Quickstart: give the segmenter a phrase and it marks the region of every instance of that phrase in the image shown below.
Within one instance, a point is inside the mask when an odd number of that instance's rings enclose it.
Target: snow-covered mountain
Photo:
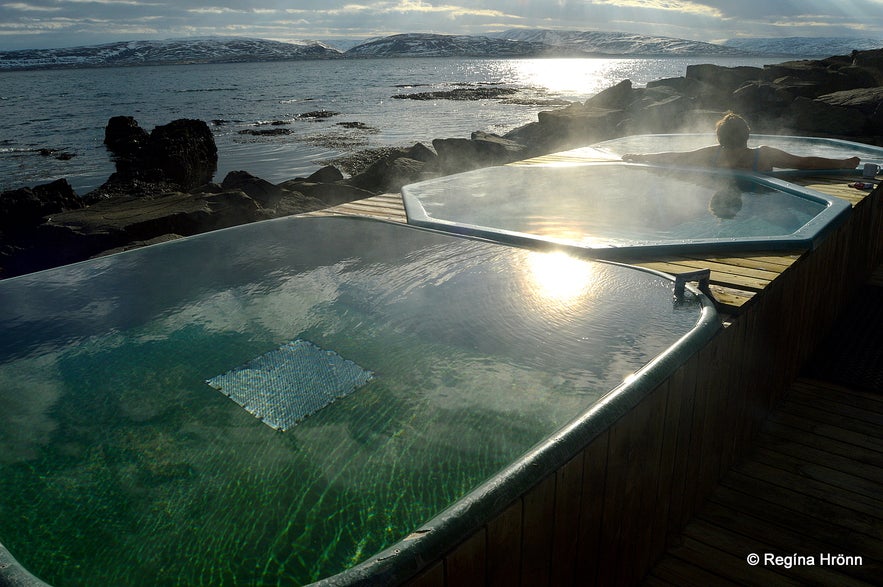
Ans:
[[[471,57],[538,56],[549,52],[549,46],[537,43],[481,36],[408,33],[374,39],[354,47],[345,52],[346,57],[400,57],[404,56],[425,57]]]
[[[157,41],[135,41],[69,48],[8,51],[0,52],[0,69],[17,69],[148,65],[191,63],[211,63],[329,58],[340,57],[343,53],[320,42],[312,41],[289,43],[247,38],[214,37],[210,38],[194,38]]]
[[[598,55],[648,56],[654,55],[679,56],[743,56],[747,52],[737,47],[730,47],[709,43],[675,38],[619,32],[587,31],[566,31],[542,29],[512,29],[492,35],[497,38],[526,42],[567,49],[576,52]]]
[[[867,50],[883,48],[883,40],[870,38],[818,37],[788,37],[786,38],[748,38],[732,39],[725,42],[725,46],[743,50],[752,53],[775,56],[824,57],[839,55],[849,55],[852,50]]]
[[[883,47],[883,41],[875,39],[816,38],[797,37],[773,39],[733,39],[722,45],[682,39],[618,32],[584,31],[557,31],[542,29],[515,29],[486,36],[451,35],[411,33],[373,39],[342,50],[355,42],[347,40],[340,49],[318,41],[287,43],[259,39],[222,37],[180,39],[160,41],[135,41],[59,49],[0,51],[0,70],[47,68],[121,66],[196,63],[242,62],[311,59],[389,57],[489,57],[586,56],[730,56],[763,55],[809,57],[819,56],[848,55],[853,49],[864,50]]]

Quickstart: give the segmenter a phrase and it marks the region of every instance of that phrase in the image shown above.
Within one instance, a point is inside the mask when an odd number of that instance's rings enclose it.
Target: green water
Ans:
[[[27,569],[55,586],[300,585],[342,571],[397,542],[560,427],[689,330],[697,320],[696,306],[672,306],[670,283],[656,276],[597,263],[571,260],[549,275],[554,256],[410,231],[392,241],[382,255],[363,251],[368,241],[380,248],[375,227],[352,229],[352,245],[322,259],[314,234],[279,223],[218,236],[115,257],[0,285],[0,303],[10,310],[0,320],[0,467],[0,540]],[[283,433],[270,428],[204,382],[294,339],[308,340],[376,374],[369,383]],[[218,243],[235,236],[238,257],[219,253]],[[191,260],[212,258],[214,266],[180,267]],[[259,254],[242,244],[254,240]],[[285,246],[266,246],[280,238]]]

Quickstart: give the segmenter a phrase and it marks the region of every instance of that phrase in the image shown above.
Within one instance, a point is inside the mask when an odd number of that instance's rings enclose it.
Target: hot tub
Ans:
[[[856,156],[861,158],[863,163],[883,164],[883,148],[856,142],[830,138],[777,135],[751,134],[748,145],[751,149],[763,145],[781,149],[793,154],[803,156],[816,156],[840,159]],[[648,153],[668,151],[688,151],[717,144],[716,136],[712,133],[658,134],[628,136],[597,143],[581,151],[590,155],[620,159],[625,153]],[[581,150],[577,149],[570,153],[578,156]],[[785,175],[793,175],[794,171],[786,171]],[[818,174],[817,170],[808,173]]]
[[[636,165],[610,161],[554,164],[511,165],[491,167],[404,186],[403,196],[409,224],[501,241],[536,246],[550,244],[577,247],[593,255],[610,257],[648,253],[727,252],[754,250],[810,250],[849,213],[850,207],[845,201],[774,178],[728,170],[708,170]]]
[[[301,584],[325,578],[332,583],[393,581],[406,575],[416,562],[450,549],[476,521],[575,454],[598,432],[622,415],[716,332],[719,322],[708,300],[692,289],[674,300],[671,279],[657,273],[550,252],[533,251],[389,223],[348,218],[286,218],[219,231],[0,282],[0,511],[0,584],[27,569],[52,585]]]

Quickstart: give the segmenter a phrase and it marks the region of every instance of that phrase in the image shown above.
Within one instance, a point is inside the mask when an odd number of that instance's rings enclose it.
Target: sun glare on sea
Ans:
[[[567,303],[575,301],[588,293],[595,279],[594,265],[561,252],[532,252],[527,259],[527,269],[530,279],[538,295],[545,299],[562,303]]]
[[[609,74],[611,70],[616,68],[621,60],[613,59],[576,59],[550,58],[548,59],[533,59],[519,60],[515,61],[516,74],[524,85],[543,88],[554,94],[594,94],[604,88],[609,82]]]

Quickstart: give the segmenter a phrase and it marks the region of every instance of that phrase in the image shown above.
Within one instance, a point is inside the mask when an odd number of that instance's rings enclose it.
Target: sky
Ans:
[[[715,42],[738,37],[830,36],[883,39],[883,0],[674,0],[207,0],[0,0],[0,50],[69,47],[122,41],[217,36],[253,37],[280,41],[354,39],[364,39],[406,32],[479,35],[514,28],[621,31]]]

